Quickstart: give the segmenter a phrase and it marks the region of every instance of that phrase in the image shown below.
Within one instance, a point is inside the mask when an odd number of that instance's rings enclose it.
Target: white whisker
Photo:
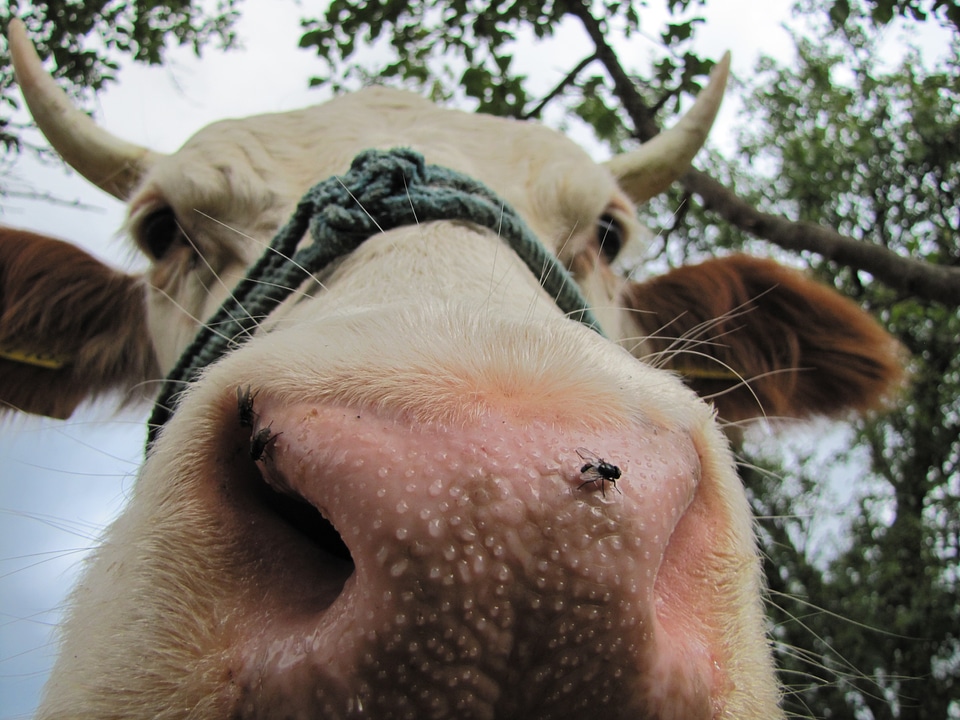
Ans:
[[[191,320],[199,327],[208,327],[208,324],[195,316],[178,302],[174,297],[161,287],[150,284],[152,290],[160,294],[169,302]],[[210,327],[211,331],[222,339],[234,345],[236,344],[234,340],[226,335],[217,331],[214,327]]]
[[[343,188],[358,206],[377,228],[382,235],[385,232],[376,219],[363,205],[343,182],[340,177],[336,177],[337,180]]]

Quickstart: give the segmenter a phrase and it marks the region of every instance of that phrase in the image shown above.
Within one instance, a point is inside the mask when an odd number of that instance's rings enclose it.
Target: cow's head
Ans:
[[[289,300],[263,320],[255,337],[213,364],[188,390],[148,455],[128,508],[107,534],[75,596],[60,655],[40,713],[43,718],[562,718],[600,712],[611,718],[777,718],[777,690],[764,631],[759,571],[749,511],[714,410],[683,383],[711,394],[721,418],[832,413],[872,406],[897,378],[895,346],[867,316],[837,295],[767,261],[726,257],[640,284],[615,276],[609,263],[636,232],[633,209],[684,171],[706,134],[723,92],[725,62],[681,125],[638,151],[598,166],[566,138],[538,125],[444,110],[402,92],[374,88],[302,111],[218,123],[199,132],[173,155],[160,155],[109,136],[70,106],[41,67],[19,24],[11,24],[11,44],[19,80],[37,122],[64,158],[94,183],[129,202],[128,234],[152,262],[142,278],[110,271],[66,243],[18,234],[0,235],[0,348],[0,398],[15,409],[66,417],[83,398],[109,390],[138,388],[166,373],[315,182],[344,171],[364,148],[412,147],[432,162],[469,174],[495,190],[572,273],[611,341],[563,315],[534,274],[491,230],[457,220],[413,224],[375,235],[316,277],[302,276]]]

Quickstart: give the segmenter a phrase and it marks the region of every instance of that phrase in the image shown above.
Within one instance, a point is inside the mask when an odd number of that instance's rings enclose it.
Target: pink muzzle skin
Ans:
[[[659,593],[669,592],[672,601],[690,590],[656,583],[671,537],[696,495],[701,465],[690,436],[659,427],[573,428],[543,418],[485,409],[456,426],[416,423],[387,413],[321,404],[281,405],[267,397],[257,397],[255,437],[265,440],[254,455],[265,485],[297,506],[310,505],[341,537],[350,557],[305,546],[300,560],[266,556],[262,562],[294,565],[311,556],[310,578],[296,578],[293,569],[266,589],[242,631],[233,665],[232,705],[237,717],[409,718],[580,717],[604,707],[609,717],[656,717],[665,705],[678,717],[715,717],[711,689],[719,680],[707,642],[680,615],[663,616]],[[620,470],[617,488],[589,481],[584,452]]]

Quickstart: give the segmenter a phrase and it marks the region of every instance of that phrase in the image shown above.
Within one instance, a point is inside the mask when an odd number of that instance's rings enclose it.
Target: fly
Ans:
[[[581,489],[588,484],[599,484],[602,494],[605,498],[605,486],[608,481],[619,492],[616,481],[621,478],[622,473],[619,467],[597,456],[585,448],[577,448],[576,452],[584,463],[580,470],[581,477],[583,481],[577,488]]]
[[[281,433],[272,433],[272,423],[266,427],[255,431],[251,437],[250,444],[250,457],[255,462],[261,460],[266,454],[269,459],[268,447]]]

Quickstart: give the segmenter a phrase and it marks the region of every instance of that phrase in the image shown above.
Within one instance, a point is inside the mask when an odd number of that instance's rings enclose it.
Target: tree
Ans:
[[[769,583],[778,595],[773,613],[783,645],[782,666],[795,677],[818,677],[786,700],[789,710],[819,709],[830,718],[960,718],[960,612],[957,607],[960,515],[960,356],[957,352],[960,323],[956,308],[922,300],[865,278],[860,272],[810,258],[814,270],[873,309],[910,352],[911,384],[898,409],[860,424],[857,435],[870,460],[870,472],[854,495],[858,511],[850,524],[851,542],[824,568],[813,567],[808,550],[796,542],[805,532],[775,476],[749,475],[750,487],[763,511]],[[955,110],[960,97],[960,61],[955,51],[936,68],[926,69],[915,50],[889,70],[880,62],[879,39],[863,22],[866,6],[851,6],[845,24],[818,27],[817,40],[797,36],[798,66],[791,70],[765,60],[750,96],[751,128],[741,136],[741,155],[746,162],[772,162],[774,170],[761,182],[752,178],[750,196],[760,207],[777,207],[809,222],[829,224],[844,233],[926,261],[952,267],[960,266],[960,121]],[[809,487],[816,481],[807,466],[799,482]]]
[[[236,42],[232,28],[238,16],[239,0],[218,0],[214,9],[208,10],[209,3],[182,0],[160,3],[150,0],[122,1],[118,0],[29,2],[10,0],[5,10],[0,10],[0,56],[9,57],[6,38],[8,22],[16,16],[25,22],[42,59],[53,59],[56,68],[54,73],[62,87],[84,105],[89,103],[95,93],[116,79],[119,57],[127,56],[138,62],[161,65],[168,43],[190,44],[199,56],[205,45],[215,41],[222,48],[230,47]],[[44,153],[43,146],[34,145],[24,132],[28,126],[15,120],[21,102],[11,63],[0,64],[0,164],[9,167],[25,147],[36,153]],[[7,193],[0,186],[0,195]]]

